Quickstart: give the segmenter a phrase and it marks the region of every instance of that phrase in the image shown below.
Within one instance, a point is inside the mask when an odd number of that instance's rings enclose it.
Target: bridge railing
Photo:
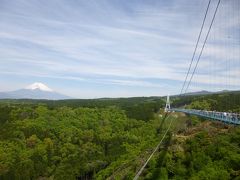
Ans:
[[[236,113],[219,112],[213,111],[198,110],[194,109],[184,109],[176,108],[172,108],[168,110],[170,111],[183,112],[187,114],[191,114],[199,116],[216,120],[223,121],[221,122],[229,123],[233,124],[240,125],[240,114]]]

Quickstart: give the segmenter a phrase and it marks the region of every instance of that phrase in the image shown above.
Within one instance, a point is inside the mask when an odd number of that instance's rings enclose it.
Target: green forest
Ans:
[[[239,113],[240,111],[240,92],[238,91],[232,92],[218,93],[205,95],[191,96],[178,96],[173,98],[173,106],[178,107],[184,107],[193,109],[208,110],[224,112],[224,111],[229,112],[234,112]]]
[[[236,179],[240,179],[240,128],[233,126],[201,119],[197,117],[178,113],[167,114],[163,112],[165,102],[163,97],[141,97],[137,98],[102,99],[88,100],[64,100],[58,101],[36,100],[0,100],[0,179],[81,179],[132,179],[144,163],[163,136],[171,121],[173,123],[164,141],[141,175],[139,179]],[[198,106],[208,109],[231,111],[239,111],[239,100],[240,94],[233,93],[215,95],[197,96],[174,97],[172,101],[173,106],[178,107],[185,105],[189,108],[198,108]],[[229,99],[236,99],[230,108],[227,104]]]

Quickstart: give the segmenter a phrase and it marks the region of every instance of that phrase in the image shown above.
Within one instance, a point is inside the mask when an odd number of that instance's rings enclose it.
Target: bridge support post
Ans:
[[[170,99],[169,95],[167,96],[166,105],[164,111],[167,112],[170,110]]]

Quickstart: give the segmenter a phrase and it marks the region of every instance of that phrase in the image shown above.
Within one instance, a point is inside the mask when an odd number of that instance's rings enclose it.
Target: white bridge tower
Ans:
[[[168,112],[170,108],[170,99],[169,94],[167,97],[165,109],[165,112]]]

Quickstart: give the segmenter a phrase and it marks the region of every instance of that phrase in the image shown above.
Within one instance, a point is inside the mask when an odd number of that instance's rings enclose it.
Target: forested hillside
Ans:
[[[208,180],[216,179],[227,180],[233,179],[236,180],[240,179],[240,128],[212,122],[205,121],[201,122],[192,117],[198,123],[195,125],[191,125],[183,131],[175,134],[165,139],[165,144],[160,149],[159,153],[152,159],[143,175],[144,179],[152,180],[159,179],[163,180],[174,179]]]
[[[165,144],[161,148],[158,154],[152,159],[143,175],[144,179],[190,179],[195,180],[206,179],[240,179],[240,127],[201,119],[198,117],[192,116],[188,116],[185,129],[177,132],[173,135],[168,136],[165,140]],[[240,113],[240,92],[228,92],[226,93],[205,95],[173,97],[173,107],[179,107],[226,112],[233,112]]]
[[[51,107],[51,110],[47,105],[25,104],[6,104],[2,103],[0,110],[1,118],[0,135],[0,179],[36,179],[41,178],[68,179],[90,179],[94,178],[99,179],[104,179],[110,176],[116,168],[127,162],[131,163],[131,171],[123,175],[124,178],[132,178],[135,172],[135,168],[138,168],[136,160],[133,164],[131,159],[135,159],[140,155],[155,146],[162,132],[160,129],[160,119],[155,117],[150,120],[137,120],[129,118],[124,111],[117,107],[94,108],[78,107],[80,108],[60,107]]]
[[[240,91],[235,91],[237,92],[228,92],[217,94],[202,95],[192,96],[182,96],[174,97],[173,100],[173,104],[171,104],[175,107],[179,107],[184,106],[187,108],[197,109],[204,110],[208,110],[224,112],[234,112],[239,113],[240,111]]]
[[[191,116],[187,116],[181,113],[172,113],[169,117],[163,112],[164,102],[161,97],[146,98],[101,99],[95,100],[67,100],[63,101],[29,100],[6,100],[0,101],[0,179],[100,179],[132,179],[156,146],[165,132],[171,120],[173,123],[159,150],[153,157],[141,175],[140,179],[217,179],[240,179],[240,128],[208,121]],[[204,109],[211,109],[227,111],[231,109],[235,111],[239,108],[238,93],[232,94],[222,94],[216,95],[175,97],[172,104],[179,107],[186,104],[188,108],[204,107]],[[226,106],[227,100],[232,98],[236,101],[230,106]]]
[[[145,120],[146,121],[154,118],[154,114],[158,112],[159,108],[164,106],[165,102],[163,98],[157,97],[136,97],[132,98],[116,98],[110,99],[112,98],[94,99],[83,99],[61,100],[57,100],[59,101],[51,100],[33,100],[29,99],[13,100],[0,100],[0,104],[6,105],[6,104],[19,106],[19,105],[23,106],[32,107],[38,106],[38,104],[42,104],[47,105],[48,109],[52,109],[65,106],[66,107],[75,108],[79,107],[96,108],[117,107],[120,108],[125,111],[126,115],[130,118],[141,120]]]

